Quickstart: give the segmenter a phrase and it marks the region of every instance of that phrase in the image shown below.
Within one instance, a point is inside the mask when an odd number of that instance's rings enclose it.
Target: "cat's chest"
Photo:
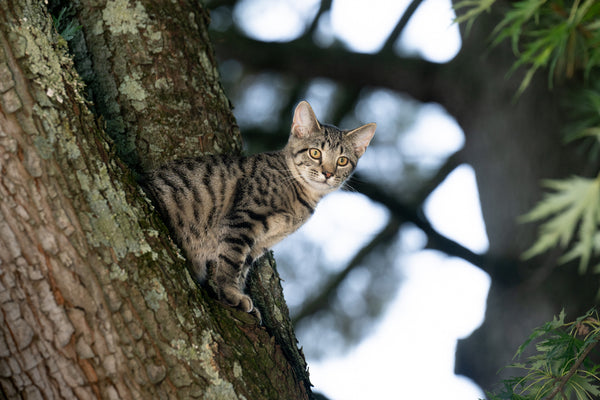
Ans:
[[[281,201],[281,199],[276,199],[280,201],[272,201],[273,206],[267,212],[274,217],[274,219],[284,226],[281,227],[284,229],[289,229],[293,231],[306,222],[311,216],[313,212],[313,208],[304,206],[296,200],[285,201]]]
[[[292,231],[294,231],[297,229],[306,222],[311,216],[313,211],[309,211],[305,209],[299,208],[293,211],[291,215],[290,223]]]
[[[271,193],[267,201],[269,205],[265,208],[259,207],[265,213],[269,216],[267,226],[270,234],[281,235],[287,235],[295,231],[309,219],[313,212],[314,208],[309,201],[298,198],[298,194],[294,192],[290,193]]]

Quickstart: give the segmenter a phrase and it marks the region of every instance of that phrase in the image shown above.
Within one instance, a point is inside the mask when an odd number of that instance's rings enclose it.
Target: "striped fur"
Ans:
[[[309,104],[302,101],[296,109],[290,137],[285,148],[277,152],[257,154],[249,157],[212,156],[174,161],[150,173],[144,184],[167,222],[172,233],[192,264],[195,277],[199,282],[209,281],[220,299],[231,305],[259,315],[250,298],[243,293],[247,273],[251,264],[269,248],[297,229],[309,218],[318,202],[324,195],[340,187],[351,174],[374,134],[376,124],[369,124],[351,131],[346,131],[318,122]]]

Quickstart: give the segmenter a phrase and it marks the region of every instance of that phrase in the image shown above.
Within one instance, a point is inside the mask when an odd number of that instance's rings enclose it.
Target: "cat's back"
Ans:
[[[176,160],[166,164],[149,173],[144,180],[145,189],[153,198],[161,213],[166,216],[174,228],[185,229],[191,227],[211,225],[222,212],[225,205],[230,203],[236,184],[244,175],[243,166],[244,156],[208,155],[200,157]]]
[[[181,159],[173,161],[162,166],[151,172],[147,177],[147,181],[150,186],[158,190],[163,197],[171,197],[184,196],[191,193],[194,194],[203,187],[207,189],[216,185],[225,184],[230,180],[235,180],[240,170],[241,157],[215,155],[201,156],[203,157]]]
[[[243,203],[248,207],[254,204],[262,204],[282,186],[289,182],[289,174],[283,155],[277,151],[272,153],[261,153],[250,156],[214,155],[175,160],[151,172],[146,178],[146,186],[161,210],[176,225],[185,225],[185,221],[192,221],[196,224],[211,225],[233,206]]]

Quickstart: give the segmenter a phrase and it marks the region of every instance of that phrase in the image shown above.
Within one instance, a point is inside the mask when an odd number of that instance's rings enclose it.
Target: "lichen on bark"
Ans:
[[[94,74],[85,73],[97,109],[106,121],[108,134],[115,140],[119,155],[133,168],[144,171],[152,168],[168,159],[217,152],[240,152],[241,139],[232,114],[222,111],[229,108],[229,102],[221,87],[211,47],[197,38],[207,38],[205,10],[196,4],[178,3],[165,13],[159,5],[149,1],[114,0],[110,1],[96,1],[96,7],[86,7],[83,0],[76,4],[76,18],[83,24],[82,34],[77,37],[74,44],[78,69],[89,71],[89,65]]]
[[[119,142],[110,140],[104,133],[102,119],[92,114],[89,103],[83,100],[81,85],[41,3],[10,0],[0,3],[0,73],[4,78],[0,92],[0,317],[0,393],[9,397],[112,398],[271,398],[308,398],[307,383],[295,375],[279,345],[248,315],[222,305],[196,287],[181,258],[126,167],[116,155]],[[204,105],[216,113],[203,112],[195,122],[203,125],[202,132],[215,131],[220,139],[204,140],[203,152],[218,146],[234,151],[240,138],[224,95],[209,95],[220,87],[218,81],[207,83],[201,79],[195,84],[207,93]],[[148,128],[141,122],[148,109],[137,110],[122,93],[113,98],[124,78],[138,67],[121,68],[113,64],[105,73],[113,78],[94,88],[98,95],[104,94],[113,111],[132,127]],[[112,37],[95,21],[82,19],[88,38],[107,35],[109,40],[86,45],[95,55],[106,54],[92,47],[110,44],[113,51],[130,37]],[[156,86],[145,73],[135,80],[150,94]],[[172,70],[164,79],[180,79],[172,72],[180,64],[165,62]],[[173,135],[181,145],[194,137]],[[144,121],[160,132],[160,120]],[[134,63],[137,55],[122,51]],[[95,2],[95,12],[102,12],[101,2]],[[185,103],[185,98],[171,94],[177,102]],[[206,30],[205,21],[200,18],[198,26]],[[93,10],[81,1],[82,10]],[[151,106],[159,110],[160,100]],[[174,33],[167,30],[161,37]]]

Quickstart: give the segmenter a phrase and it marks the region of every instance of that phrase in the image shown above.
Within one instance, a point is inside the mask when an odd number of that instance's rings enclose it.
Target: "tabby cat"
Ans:
[[[312,214],[319,200],[328,193],[340,187],[353,171],[374,135],[376,124],[371,123],[350,131],[319,123],[310,105],[303,100],[295,109],[289,142],[282,150],[245,157],[221,155],[178,160],[152,171],[146,178],[145,187],[154,200],[176,239],[192,263],[194,276],[201,283],[208,280],[221,301],[261,317],[251,299],[243,292],[247,273],[252,263],[270,247],[300,227]]]

